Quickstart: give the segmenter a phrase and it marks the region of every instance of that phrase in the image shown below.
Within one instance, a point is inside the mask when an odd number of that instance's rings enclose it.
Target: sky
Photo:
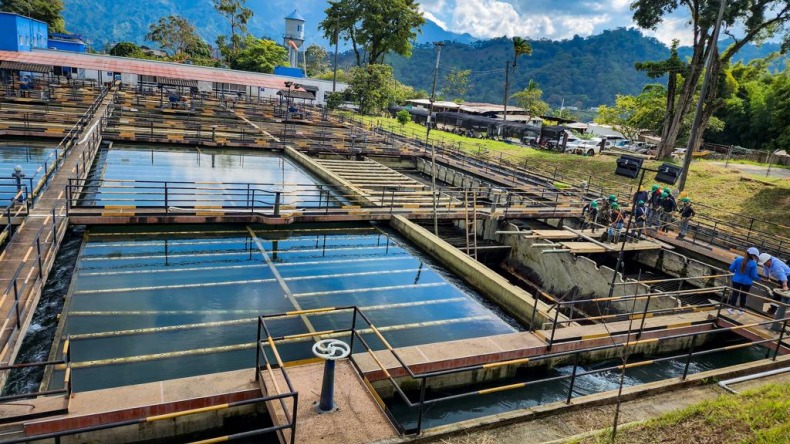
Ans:
[[[420,0],[421,8],[426,18],[431,19],[445,30],[457,33],[468,33],[477,38],[484,39],[505,36],[511,37],[516,35],[533,39],[547,38],[553,40],[570,38],[576,35],[585,37],[599,33],[606,29],[635,26],[630,8],[631,0]],[[668,45],[675,39],[679,39],[682,45],[691,43],[691,33],[686,19],[679,15],[668,17],[655,31],[642,31],[647,35],[653,36]]]

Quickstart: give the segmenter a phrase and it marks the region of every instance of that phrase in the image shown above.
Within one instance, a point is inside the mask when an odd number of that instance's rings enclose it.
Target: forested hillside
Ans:
[[[559,107],[564,99],[565,106],[575,106],[581,109],[614,103],[615,94],[638,94],[646,84],[653,82],[644,74],[635,70],[634,62],[666,59],[670,50],[656,39],[642,35],[638,30],[620,28],[585,38],[577,37],[565,41],[531,40],[533,55],[520,57],[516,74],[511,86],[511,93],[525,89],[530,79],[536,81],[544,94],[544,100],[554,107]],[[501,103],[504,95],[505,63],[513,57],[512,42],[507,37],[468,44],[448,43],[442,50],[438,90],[441,90],[443,77],[453,69],[472,69],[467,100]],[[392,64],[396,79],[415,88],[430,91],[436,54],[434,45],[425,44],[415,47],[411,58],[388,57],[386,62]],[[748,45],[742,50],[747,61],[779,49],[777,44],[767,44],[762,47]],[[349,65],[353,62],[350,56],[342,60]]]

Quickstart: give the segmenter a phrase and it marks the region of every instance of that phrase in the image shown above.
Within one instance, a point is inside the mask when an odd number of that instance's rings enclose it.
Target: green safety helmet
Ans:
[[[645,204],[646,203],[642,200],[639,200],[637,204],[640,205],[640,206]]]
[[[591,200],[590,206],[593,208],[597,208],[598,206],[598,202],[594,200],[592,202]]]
[[[670,195],[666,192],[662,192],[661,196],[659,196],[663,199],[664,198],[666,198]]]
[[[665,193],[668,195],[671,194],[671,190],[668,188],[664,188],[663,191]]]
[[[613,194],[610,194],[608,198],[609,201],[612,202],[617,202],[617,196]]]
[[[655,183],[652,187],[652,190],[653,192],[657,191],[660,187],[657,185]]]
[[[615,202],[611,206],[612,209],[615,210],[619,209],[619,204]]]
[[[687,203],[685,202],[691,202],[691,199],[687,197],[683,197],[681,200],[681,202]]]

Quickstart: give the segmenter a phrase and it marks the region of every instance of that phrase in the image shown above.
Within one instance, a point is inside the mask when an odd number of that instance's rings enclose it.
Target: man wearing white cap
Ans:
[[[790,292],[788,292],[788,277],[790,274],[790,267],[779,259],[774,257],[767,253],[761,253],[758,262],[763,268],[763,275],[767,278],[777,281],[781,284],[781,289],[775,289],[774,293],[780,297],[780,303],[777,309],[774,320],[784,319],[786,311],[786,304],[790,304]],[[781,331],[781,326],[778,322],[770,326],[773,331]]]

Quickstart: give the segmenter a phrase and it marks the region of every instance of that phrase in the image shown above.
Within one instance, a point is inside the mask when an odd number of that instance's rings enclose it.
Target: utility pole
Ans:
[[[510,62],[506,60],[506,71],[505,90],[503,104],[504,109],[503,116],[503,120],[506,121],[507,119],[507,108],[509,92],[509,82]]]
[[[335,46],[334,57],[333,80],[333,84],[332,91],[335,92],[336,90],[337,68],[338,51],[339,41],[339,37],[338,22],[336,19],[335,27],[334,32],[335,30]]]
[[[699,135],[704,105],[708,92],[714,58],[718,56],[717,44],[724,12],[726,8],[726,0],[720,0],[720,6],[717,19],[711,40],[711,45],[705,67],[706,71],[698,102],[694,119],[692,126],[684,160],[684,164],[679,181],[678,189],[682,191],[684,190],[693,155],[695,141]]]
[[[437,54],[433,80],[429,111],[427,122],[426,143],[427,144],[429,140],[429,136],[432,124],[432,116],[434,107],[436,87],[442,46],[443,46],[443,42],[436,42]],[[436,188],[436,175],[435,152],[435,147],[431,144],[431,169],[432,191],[433,220],[434,224],[434,234],[438,237],[437,195]]]

